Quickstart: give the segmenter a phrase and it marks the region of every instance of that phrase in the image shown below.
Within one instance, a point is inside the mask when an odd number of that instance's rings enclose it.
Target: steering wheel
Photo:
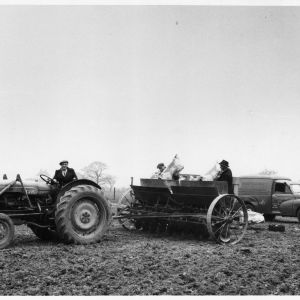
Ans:
[[[52,178],[44,174],[40,174],[40,178],[45,182],[48,184],[53,184],[54,182]]]

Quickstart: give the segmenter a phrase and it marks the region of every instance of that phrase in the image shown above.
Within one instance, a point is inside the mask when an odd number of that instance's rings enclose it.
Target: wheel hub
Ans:
[[[230,216],[226,216],[224,219],[224,220],[227,224],[231,224],[233,222],[233,218]]]
[[[96,227],[100,221],[100,214],[99,209],[92,201],[87,199],[84,199],[77,203],[73,209],[72,220],[73,223],[76,228],[81,231],[89,231]]]
[[[90,222],[90,218],[91,216],[89,212],[88,211],[84,211],[86,212],[83,212],[80,218],[81,222],[85,224],[89,223]]]

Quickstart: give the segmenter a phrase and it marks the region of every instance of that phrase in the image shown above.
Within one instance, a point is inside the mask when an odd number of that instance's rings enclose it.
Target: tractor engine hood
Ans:
[[[25,180],[24,179],[23,184],[28,194],[41,194],[48,193],[53,190],[55,189],[55,187],[47,184],[46,183],[33,180]],[[23,187],[19,181],[17,181],[14,185],[9,188],[6,192],[15,192],[24,193]],[[13,181],[7,180],[0,180],[0,191],[12,182]]]

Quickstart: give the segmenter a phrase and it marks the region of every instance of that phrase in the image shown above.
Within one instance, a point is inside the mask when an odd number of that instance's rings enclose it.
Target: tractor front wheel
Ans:
[[[94,186],[86,185],[80,185],[72,188],[68,191],[65,192],[58,202],[55,214],[55,220],[57,231],[61,239],[66,243],[89,244],[99,242],[101,238],[106,231],[111,221],[111,210],[109,205],[102,195],[100,190]]]
[[[10,245],[14,238],[14,232],[15,232],[14,228],[14,224],[12,220],[8,215],[1,213],[0,214],[0,249],[2,249]]]

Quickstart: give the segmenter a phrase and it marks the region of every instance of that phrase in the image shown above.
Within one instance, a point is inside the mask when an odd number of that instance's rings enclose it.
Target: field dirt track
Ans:
[[[300,295],[300,249],[299,245],[300,227],[295,218],[277,218],[275,222],[261,224],[250,226],[245,237],[239,244],[232,246],[219,245],[209,240],[198,240],[192,237],[178,235],[173,237],[165,234],[151,234],[138,231],[128,232],[115,222],[99,244],[85,246],[79,245],[67,245],[57,242],[42,242],[25,226],[16,227],[16,237],[14,245],[8,249],[0,250],[0,295]],[[267,226],[272,223],[285,224],[285,232],[270,232]]]

